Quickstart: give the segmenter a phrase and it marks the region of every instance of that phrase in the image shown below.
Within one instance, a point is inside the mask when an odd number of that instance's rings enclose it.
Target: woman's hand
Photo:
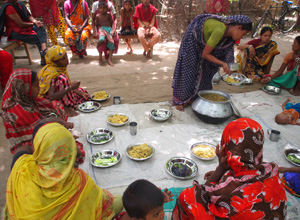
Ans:
[[[204,180],[208,179],[214,172],[215,171],[210,171],[206,173],[205,172]]]
[[[91,99],[91,96],[87,93],[83,93],[82,96],[85,100],[87,100]]]
[[[251,47],[249,47],[249,55],[252,56],[256,56],[255,48],[251,45]]]
[[[75,26],[74,24],[72,27],[71,25],[71,29],[73,33],[77,33],[78,32],[76,27]]]
[[[44,26],[42,22],[37,20],[33,23],[39,28],[42,28]]]
[[[167,188],[165,188],[163,192],[164,196],[164,203],[166,203],[174,200],[173,199],[172,197],[175,195],[171,194],[171,192],[167,190],[169,189]],[[160,186],[159,189],[161,190]]]
[[[216,149],[216,154],[218,158],[219,162],[219,166],[223,168],[224,170],[228,170],[229,168],[229,166],[227,162],[228,156],[226,152],[226,145],[224,144],[221,148],[221,150],[219,144],[217,144]]]
[[[265,84],[271,81],[271,77],[264,77],[261,81],[261,83]]]
[[[223,63],[222,66],[223,69],[226,74],[231,74],[231,72],[229,68],[227,63]]]
[[[64,125],[67,129],[73,129],[74,125],[74,123],[69,122],[65,122]]]
[[[75,90],[79,88],[80,84],[80,82],[81,81],[77,80],[73,82],[72,83],[70,87],[71,87],[71,90]]]

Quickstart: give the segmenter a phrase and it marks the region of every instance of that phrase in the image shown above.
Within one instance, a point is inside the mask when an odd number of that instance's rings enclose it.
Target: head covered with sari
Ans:
[[[39,96],[42,97],[47,93],[51,85],[51,80],[56,78],[57,77],[61,74],[66,75],[69,80],[71,84],[71,81],[67,71],[67,67],[62,67],[57,65],[55,61],[57,61],[61,59],[65,56],[66,52],[66,51],[63,47],[56,45],[50,48],[47,53],[45,57],[47,65],[43,67],[43,68],[38,74],[40,90]]]
[[[113,197],[107,192],[98,187],[95,183],[83,170],[74,168],[74,164],[77,152],[75,140],[70,132],[64,127],[57,123],[47,123],[38,129],[33,140],[34,152],[32,155],[25,154],[18,159],[14,165],[7,183],[6,196],[6,216],[12,219],[41,219],[102,219],[109,220],[114,216],[113,205]]]
[[[32,71],[28,69],[18,69],[13,72],[8,81],[3,96],[2,106],[1,107],[3,111],[1,114],[6,131],[6,137],[9,141],[12,147],[11,150],[12,154],[19,147],[23,145],[31,146],[32,133],[35,126],[40,120],[51,113],[58,113],[50,101],[39,97],[33,98],[31,95],[32,75]]]
[[[278,166],[273,163],[263,163],[263,152],[264,134],[262,128],[256,121],[246,118],[240,118],[228,124],[225,128],[222,135],[221,145],[225,146],[225,150],[228,157],[227,162],[230,168],[217,183],[211,182],[201,185],[195,181],[194,187],[187,190],[178,198],[183,200],[192,208],[185,212],[194,217],[189,219],[206,219],[215,219],[215,216],[223,218],[238,219],[272,219],[276,218],[284,220],[286,204],[286,194],[278,175]]]

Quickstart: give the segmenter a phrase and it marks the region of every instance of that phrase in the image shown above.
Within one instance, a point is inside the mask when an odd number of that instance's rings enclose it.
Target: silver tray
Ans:
[[[165,121],[169,119],[172,115],[172,112],[166,109],[160,108],[156,108],[158,109],[153,109],[151,110],[149,116],[150,114],[150,117],[157,121]]]
[[[150,158],[154,155],[155,151],[154,147],[152,145],[148,144],[147,145],[151,148],[152,152],[151,153],[148,157],[144,158],[135,158],[130,156],[129,153],[129,149],[130,151],[132,147],[143,144],[145,143],[137,143],[139,144],[135,144],[129,145],[126,149],[126,155],[131,159],[137,161],[142,161],[146,160]]]
[[[285,158],[291,163],[295,165],[300,167],[300,163],[298,163],[294,161],[293,161],[287,156],[291,155],[295,155],[300,161],[300,150],[298,149],[288,149],[284,151]]]
[[[166,162],[165,167],[167,173],[176,178],[181,179],[189,179],[195,177],[198,171],[198,167],[196,163],[192,160],[184,157],[173,157]],[[180,175],[183,174],[186,173],[186,175]],[[177,172],[183,172],[181,173],[177,174],[179,173]]]
[[[106,128],[98,128],[91,130],[87,135],[87,140],[89,143],[96,144],[104,144],[112,140],[114,136],[114,134],[110,129]]]
[[[128,115],[120,113],[116,113],[119,115],[127,116],[128,118],[126,122],[119,124],[115,124],[109,121],[108,119],[111,115],[112,116],[117,114],[111,114],[107,116],[107,123],[113,126],[118,127],[122,126],[128,123],[130,118],[129,117]]]
[[[99,102],[104,101],[110,98],[111,95],[107,92],[106,92],[108,95],[109,96],[103,99],[94,99],[94,95],[95,94],[91,95],[91,99],[94,101]]]
[[[193,144],[190,149],[193,156],[194,156],[199,159],[204,160],[212,160],[216,158],[216,154],[214,157],[208,158],[201,157],[197,155],[193,152],[193,149],[199,145],[206,145],[213,148],[215,150],[216,148],[213,144],[205,142],[199,142],[194,144]]]
[[[221,78],[226,84],[234,86],[239,86],[244,83],[245,83],[246,77],[245,75],[238,73],[232,73],[231,75],[227,74],[223,75]],[[226,80],[228,77],[238,80],[238,82],[236,83],[231,83],[226,81]]]
[[[89,101],[85,102],[79,105],[78,108],[79,111],[86,113],[94,112],[100,109],[101,108],[101,104],[97,102],[93,101]]]
[[[268,85],[263,87],[263,91],[269,94],[275,95],[280,94],[281,90],[280,88],[273,86]]]
[[[91,164],[96,167],[105,168],[113,166],[120,162],[121,158],[121,154],[118,152],[114,150],[102,150],[92,155],[90,159]],[[99,161],[99,162],[97,161],[98,159]]]

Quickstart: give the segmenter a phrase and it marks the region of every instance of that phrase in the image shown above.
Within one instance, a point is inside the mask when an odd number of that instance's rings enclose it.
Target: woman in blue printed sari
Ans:
[[[252,28],[252,22],[249,17],[241,15],[229,16],[225,17],[211,14],[198,15],[189,25],[182,40],[174,73],[172,86],[173,90],[173,103],[177,109],[183,111],[185,106],[197,98],[197,93],[201,90],[208,90],[212,89],[211,81],[214,74],[218,71],[219,67],[222,67],[225,73],[230,73],[227,63],[234,61],[234,43],[248,33]]]

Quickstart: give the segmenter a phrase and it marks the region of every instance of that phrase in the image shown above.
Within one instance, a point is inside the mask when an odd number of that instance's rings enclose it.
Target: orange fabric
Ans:
[[[299,113],[294,109],[288,109],[290,110],[286,110],[282,112],[282,114],[287,113],[288,113],[293,115],[293,121],[289,124],[296,124],[299,117]]]

